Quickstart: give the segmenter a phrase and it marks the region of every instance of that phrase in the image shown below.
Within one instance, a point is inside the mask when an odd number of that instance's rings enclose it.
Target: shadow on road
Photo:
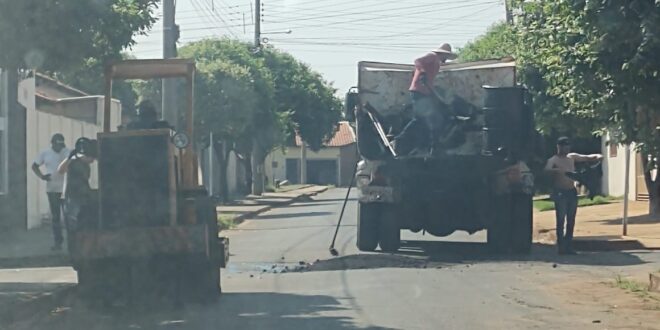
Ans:
[[[628,224],[656,224],[660,223],[660,218],[654,216],[646,215],[642,215],[640,216],[634,216],[628,218]],[[610,219],[599,221],[604,224],[609,225],[621,226],[622,221],[620,217],[617,218]]]
[[[66,306],[61,306],[58,313],[44,313],[40,319],[25,324],[29,328],[50,329],[54,330],[75,329],[111,330],[118,329],[179,329],[183,330],[248,329],[345,329],[386,330],[390,328],[376,327],[361,327],[351,316],[337,316],[337,314],[353,314],[349,307],[333,297],[322,295],[304,295],[261,292],[252,293],[223,293],[218,302],[208,305],[186,305],[182,308],[174,308],[155,302],[156,307],[146,313],[139,308],[127,308],[108,310],[90,309],[82,302],[75,299]]]
[[[558,255],[555,247],[551,245],[535,243],[530,254],[499,254],[493,253],[489,246],[484,243],[462,242],[428,241],[408,241],[403,244],[401,253],[405,255],[418,256],[426,256],[430,262],[497,262],[501,261],[540,262],[563,264],[595,266],[626,266],[646,263],[633,253],[620,251],[600,252],[582,252],[578,255],[570,256]]]

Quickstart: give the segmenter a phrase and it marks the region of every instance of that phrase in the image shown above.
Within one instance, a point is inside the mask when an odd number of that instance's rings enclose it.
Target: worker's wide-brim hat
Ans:
[[[446,43],[435,49],[433,51],[434,53],[439,54],[445,55],[448,59],[452,60],[457,58],[459,56],[458,55],[452,52],[452,50],[451,45],[450,45]]]

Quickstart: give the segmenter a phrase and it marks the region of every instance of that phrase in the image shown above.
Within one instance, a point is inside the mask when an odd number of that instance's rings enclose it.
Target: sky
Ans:
[[[356,84],[358,61],[371,61],[399,63],[412,63],[414,59],[446,42],[456,49],[482,34],[493,24],[505,19],[504,0],[266,0],[262,0],[262,36],[268,44],[290,53],[324,76],[342,94]],[[176,0],[176,20],[181,32],[179,46],[201,39],[225,36],[251,42],[254,40],[254,23],[253,0]],[[136,37],[137,45],[129,52],[139,58],[162,58],[162,23],[160,19],[148,34]],[[156,11],[160,18],[162,12],[160,8]]]

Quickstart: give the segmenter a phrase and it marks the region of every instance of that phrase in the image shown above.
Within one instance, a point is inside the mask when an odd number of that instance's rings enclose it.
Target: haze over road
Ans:
[[[13,325],[12,329],[361,329],[547,329],[659,328],[660,311],[626,311],[626,304],[635,303],[619,289],[603,282],[619,273],[644,270],[659,265],[658,253],[586,253],[576,256],[557,256],[551,247],[535,245],[530,256],[496,256],[488,253],[483,232],[474,235],[456,234],[443,240],[426,235],[403,233],[404,247],[397,255],[359,254],[355,247],[356,201],[351,198],[337,242],[340,258],[331,258],[328,248],[346,189],[333,189],[309,201],[275,209],[243,224],[229,233],[232,255],[229,268],[223,272],[223,294],[217,303],[207,306],[189,305],[177,310],[164,301],[157,307],[131,309],[91,307],[72,297],[58,307]]]

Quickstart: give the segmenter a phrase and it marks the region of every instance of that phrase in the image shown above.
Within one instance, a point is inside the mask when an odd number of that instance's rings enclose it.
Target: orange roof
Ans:
[[[324,147],[340,147],[352,144],[356,142],[356,137],[355,133],[353,129],[347,121],[343,121],[338,123],[338,128],[335,133],[332,139],[324,144]],[[302,140],[298,134],[296,134],[295,142],[297,147],[300,147],[302,144]]]

